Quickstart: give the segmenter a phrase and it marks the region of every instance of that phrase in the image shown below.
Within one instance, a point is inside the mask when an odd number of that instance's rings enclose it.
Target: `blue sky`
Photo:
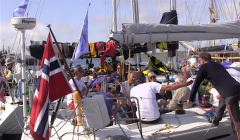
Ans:
[[[82,26],[89,0],[30,0],[27,12],[29,17],[36,17],[38,21],[36,31],[32,30],[29,35],[29,38],[36,41],[46,40],[48,32],[47,24],[51,24],[52,29],[56,37],[59,42],[76,42],[79,40],[81,28]],[[112,0],[92,0],[89,12],[89,42],[106,41],[112,27]],[[209,23],[209,12],[210,0],[177,0],[177,9],[179,21],[179,24],[188,24]],[[4,45],[12,47],[17,31],[12,27],[10,22],[14,9],[16,9],[23,0],[0,0],[0,15],[1,19],[0,34],[0,49],[2,48],[3,42],[4,38]],[[163,13],[170,10],[170,0],[139,0],[140,22],[143,23],[158,23],[160,20]],[[236,19],[236,12],[233,0],[217,0],[217,8],[220,9],[218,13],[220,18],[219,22]],[[118,5],[118,30],[122,29],[120,23],[132,23],[131,10],[131,4],[130,0],[117,0]],[[13,50],[17,51],[19,40],[19,35]],[[234,0],[238,12],[239,11],[238,0]]]

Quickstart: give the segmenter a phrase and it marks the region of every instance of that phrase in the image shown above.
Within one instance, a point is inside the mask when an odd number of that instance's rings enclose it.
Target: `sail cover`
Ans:
[[[135,43],[156,42],[160,42],[181,41],[204,40],[220,39],[235,38],[239,38],[240,36],[240,20],[236,20],[234,21],[222,23],[207,24],[191,25],[184,25],[162,24],[153,24],[155,23],[147,24],[130,24],[126,23],[122,24],[123,31],[116,33],[112,33],[110,36],[111,39],[119,41],[121,43]]]

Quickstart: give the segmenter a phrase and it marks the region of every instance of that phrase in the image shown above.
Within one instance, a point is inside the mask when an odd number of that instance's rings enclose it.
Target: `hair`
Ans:
[[[185,67],[187,73],[188,71],[192,76],[192,67],[187,67],[189,66]]]
[[[135,75],[135,85],[142,84],[140,83],[145,83],[146,82],[146,78],[142,72],[136,72]]]
[[[176,77],[178,78],[175,79],[175,82],[180,83],[182,83],[184,81],[184,77],[180,75]]]
[[[151,76],[155,76],[157,75],[153,72],[149,72],[148,77]]]
[[[83,68],[80,66],[76,66],[74,69],[74,74],[77,75],[79,71],[80,72],[83,71]]]
[[[118,64],[116,65],[121,67],[121,63],[116,63]]]
[[[112,88],[108,91],[112,94],[115,95],[119,94],[121,93],[117,90],[113,88]]]
[[[186,72],[190,73],[191,77],[192,75],[192,67],[186,66],[187,67],[182,67],[182,69],[186,69]]]
[[[211,61],[211,54],[207,52],[203,52],[199,54],[199,58],[203,59],[204,61],[209,62]]]
[[[135,72],[131,71],[133,72],[128,73],[127,78],[128,80],[130,76],[130,75],[134,75],[135,77]]]

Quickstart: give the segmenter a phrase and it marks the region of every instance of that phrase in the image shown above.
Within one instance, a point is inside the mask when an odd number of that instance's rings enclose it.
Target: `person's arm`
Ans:
[[[112,111],[111,116],[110,114],[110,118],[114,116],[116,114],[120,107],[120,104],[116,102],[115,103],[115,107]]]
[[[83,88],[81,92],[80,90],[82,96],[85,97],[87,95],[88,91],[88,89],[87,88]]]
[[[193,87],[192,87],[190,96],[189,101],[192,102],[194,101],[196,94],[201,83],[207,76],[206,67],[206,63],[204,66],[203,64],[200,68],[194,83]]]
[[[185,81],[182,83],[178,84],[166,85],[162,85],[161,90],[160,88],[159,94],[163,93],[164,91],[168,91],[175,90],[179,88],[187,86],[191,84],[192,84],[193,81],[191,80],[189,81]]]
[[[107,79],[107,83],[110,83],[114,81],[113,77],[114,79],[115,77],[114,78],[115,73],[114,75],[115,72],[111,73],[110,77],[112,77]]]

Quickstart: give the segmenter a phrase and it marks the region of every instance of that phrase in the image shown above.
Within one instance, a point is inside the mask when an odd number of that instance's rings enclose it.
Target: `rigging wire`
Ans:
[[[238,14],[236,4],[234,0],[233,1],[236,14],[236,19],[238,19]]]
[[[220,10],[225,21],[229,20],[228,19],[226,13],[225,11],[224,13],[224,7],[223,9],[224,4],[221,3],[223,2],[219,1],[218,2],[220,9]]]
[[[203,0],[201,0],[201,2],[199,8],[195,8],[195,9],[198,9],[196,10],[196,13],[194,13],[194,16],[196,14],[196,16],[193,17],[194,18],[194,24],[197,21],[197,18],[199,17],[199,15],[201,15],[201,12],[200,11],[203,6],[204,1]],[[198,0],[197,3],[198,3]],[[197,5],[197,4],[196,4]],[[194,17],[195,17],[195,18]]]
[[[41,10],[39,15],[38,17],[39,21],[43,10],[43,8],[45,4],[45,0],[43,0],[43,2]],[[31,40],[34,38],[35,33],[38,26],[37,25],[39,24],[37,24],[33,32],[33,34]]]
[[[192,11],[193,15],[192,13],[193,16],[191,16],[192,22],[193,24],[194,22],[194,15],[195,15],[197,10],[195,9],[197,9],[196,6],[199,0],[196,0],[196,1],[193,8],[193,13]],[[187,8],[188,8],[187,2],[186,4]],[[189,14],[191,14],[190,11]]]
[[[29,5],[29,7],[27,13],[27,18],[32,4],[32,0],[30,0]]]
[[[185,0],[186,6],[187,9],[192,23],[193,25],[193,20],[189,10],[188,6],[186,2],[186,0]]]
[[[205,0],[205,5],[204,3],[203,12],[206,6],[207,0]],[[200,24],[200,21],[202,17],[203,13],[201,15],[198,23]]]
[[[38,6],[37,11],[35,15],[36,18],[37,16],[37,14],[41,4],[41,1],[43,4],[42,5],[40,12],[39,10],[38,20],[40,20],[41,14],[43,10],[43,8],[45,4],[45,0],[42,0],[44,1],[42,2],[43,1],[41,0]],[[32,40],[35,34],[36,30],[38,26],[38,21],[36,24],[36,28],[35,26],[33,33],[32,30],[30,32],[27,38],[27,41],[25,42],[28,42],[30,38],[30,33],[31,35],[31,40]]]
[[[159,0],[161,8],[162,8],[163,14],[164,12],[164,8],[161,0]]]
[[[226,4],[225,5],[227,6],[227,10],[229,14],[231,20],[232,18],[233,20],[233,15],[231,15],[231,12],[230,12],[228,4],[226,0],[225,1]],[[227,13],[227,12],[226,11],[226,13]]]

